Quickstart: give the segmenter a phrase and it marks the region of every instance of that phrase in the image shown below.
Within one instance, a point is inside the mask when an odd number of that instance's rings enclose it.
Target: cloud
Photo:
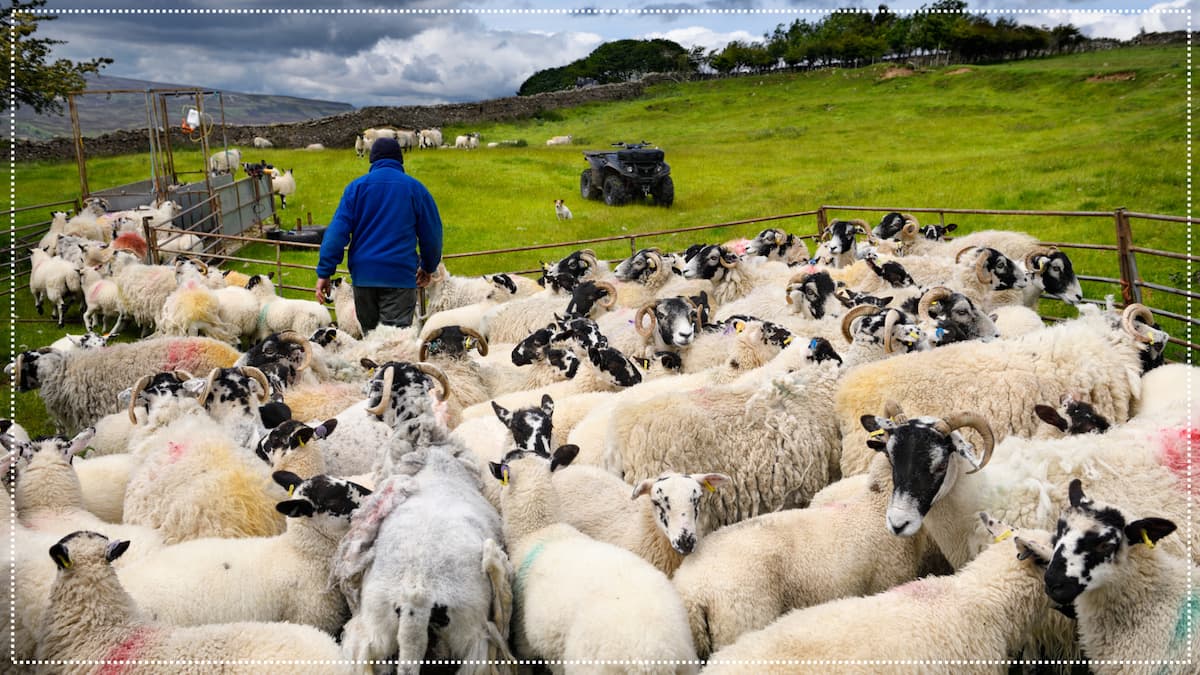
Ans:
[[[1153,5],[1147,11],[1138,13],[1108,13],[1092,11],[1056,11],[1021,15],[1017,17],[1020,23],[1051,26],[1069,23],[1077,27],[1084,35],[1094,38],[1104,37],[1125,40],[1135,37],[1140,31],[1153,32],[1167,32],[1187,29],[1187,14],[1176,10],[1187,10],[1196,4],[1194,0],[1175,0]]]
[[[661,32],[652,32],[641,35],[638,39],[665,39],[673,41],[688,49],[694,46],[702,46],[707,51],[714,49],[722,49],[730,42],[736,40],[751,42],[761,40],[761,35],[755,35],[743,30],[728,32],[718,32],[703,26],[692,26]]]

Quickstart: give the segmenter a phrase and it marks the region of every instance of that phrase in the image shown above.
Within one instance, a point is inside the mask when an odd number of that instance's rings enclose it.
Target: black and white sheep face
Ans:
[[[830,341],[821,337],[812,337],[807,347],[806,360],[816,363],[820,363],[828,361],[836,362],[840,368],[843,362],[841,357],[836,351]]]
[[[497,417],[511,433],[515,447],[520,450],[539,454],[545,457],[550,457],[550,446],[553,429],[552,417],[554,408],[553,401],[549,395],[543,395],[540,406],[519,409],[512,412],[493,401],[492,406]]]
[[[716,473],[690,475],[674,473],[668,473],[653,479],[642,480],[634,489],[632,499],[649,494],[657,526],[676,552],[686,556],[693,552],[700,536],[698,521],[700,500],[706,491],[713,492],[721,485],[731,480],[728,475]]]
[[[696,307],[692,304],[680,298],[672,298],[658,301],[653,310],[656,321],[656,339],[658,348],[680,348],[688,346],[693,342],[698,319]]]
[[[460,359],[465,357],[471,349],[475,349],[478,343],[476,338],[466,333],[457,324],[441,328],[426,343],[426,355],[450,359]]]
[[[162,372],[154,375],[144,388],[139,392],[135,406],[145,406],[148,410],[168,399],[179,397],[196,397],[203,390],[206,380],[202,378],[181,379],[181,373],[167,372]],[[129,399],[132,394],[132,387],[122,392],[117,396],[123,407],[128,405]]]
[[[594,273],[595,257],[589,250],[580,250],[572,253],[555,263],[544,267],[544,274],[548,284],[552,280],[556,285],[564,290],[570,290],[587,275]]]
[[[335,325],[319,328],[308,339],[313,343],[323,347],[328,347],[338,338],[338,330]]]
[[[1071,605],[1077,597],[1088,590],[1102,587],[1116,575],[1120,566],[1127,563],[1130,550],[1136,546],[1150,546],[1176,529],[1175,524],[1168,520],[1154,517],[1138,519],[1129,518],[1120,509],[1095,502],[1084,495],[1079,479],[1074,479],[1068,489],[1070,504],[1059,519],[1054,539],[1054,553],[1045,575],[1045,589],[1051,599],[1064,605]]]
[[[278,460],[293,451],[302,447],[314,439],[323,439],[329,435],[335,430],[338,423],[336,419],[327,420],[315,427],[311,427],[304,423],[289,419],[273,427],[270,432],[260,438],[256,447],[256,454],[264,461],[272,465],[277,465]]]
[[[95,568],[112,563],[124,553],[130,545],[130,541],[120,540],[111,540],[99,533],[88,531],[77,531],[63,537],[49,549],[49,554],[59,570],[87,567]]]
[[[991,248],[985,248],[987,258],[983,266],[984,271],[988,274],[990,282],[990,289],[994,291],[1025,288],[1029,282],[1025,269],[1018,263],[1009,258],[999,251]],[[972,265],[977,264],[978,254],[970,259]]]
[[[515,281],[507,274],[501,273],[488,276],[484,274],[484,279],[493,285],[494,289],[488,295],[489,299],[498,301],[513,297],[517,292],[517,287]]]
[[[1060,404],[1057,408],[1041,404],[1035,406],[1035,414],[1043,421],[1068,435],[1074,435],[1090,433],[1104,433],[1109,429],[1110,423],[1103,415],[1099,414],[1091,404],[1067,393],[1062,398]]]
[[[64,358],[61,352],[48,348],[42,348],[38,350],[22,352],[14,361],[5,368],[6,374],[16,382],[16,388],[18,392],[25,392],[35,390],[41,387],[40,373],[43,368],[48,369],[55,367],[53,362],[59,362]]]
[[[932,339],[935,344],[943,345],[953,342],[977,339],[989,341],[1000,337],[999,331],[991,317],[978,309],[970,299],[960,293],[954,293],[948,297],[933,301],[930,305],[930,316],[935,322],[936,330]]]
[[[36,461],[41,465],[65,463],[71,464],[75,456],[84,453],[95,434],[94,427],[88,427],[74,437],[56,436],[39,437],[27,442],[15,439],[7,434],[0,435],[0,443],[13,456],[8,460],[12,465],[13,471],[4,471],[3,479],[6,483],[13,476],[18,476]]]
[[[1062,251],[1054,251],[1047,255],[1039,254],[1030,257],[1029,262],[1030,268],[1028,272],[1033,283],[1040,288],[1045,294],[1062,300],[1070,304],[1077,304],[1082,301],[1083,297],[1081,286],[1069,258]]]
[[[284,334],[276,333],[268,336],[254,345],[238,360],[238,364],[257,368],[269,377],[275,376],[284,386],[292,386],[298,377],[306,358],[305,346],[293,341],[284,340]]]
[[[571,291],[571,299],[565,311],[565,315],[569,317],[587,317],[593,315],[593,310],[605,304],[604,300],[610,296],[610,290],[591,281],[584,281],[576,285]]]
[[[553,323],[535,331],[515,345],[511,355],[511,359],[514,365],[519,366],[529,365],[544,358],[546,348],[551,342],[558,329],[557,323]]]
[[[392,379],[387,405],[379,413],[374,413],[379,419],[393,428],[432,410],[434,389],[440,385],[432,377],[415,365],[407,362],[388,362],[381,365],[372,363],[370,367],[374,367],[375,371],[366,388],[368,410],[378,409],[385,395],[384,386],[388,378]],[[450,393],[443,390],[442,397]]]
[[[789,284],[787,288],[787,301],[793,312],[803,317],[817,320],[840,315],[842,307],[834,296],[835,285],[829,274],[824,271],[815,271],[810,273],[801,281]]]
[[[736,254],[719,245],[704,245],[689,258],[684,268],[684,277],[691,279],[698,279],[719,280],[723,278],[727,269],[736,266],[739,260]]]
[[[885,261],[879,265],[875,256],[870,256],[865,259],[868,266],[875,274],[888,283],[891,287],[896,288],[914,287],[916,284],[905,268],[898,262],[891,260]]]
[[[749,243],[747,247],[747,255],[766,257],[770,259],[785,259],[790,249],[796,246],[798,242],[795,237],[778,228],[770,228],[762,231],[753,239]]]
[[[925,239],[935,241],[943,241],[947,233],[952,232],[957,229],[957,224],[952,223],[944,226],[934,224],[923,227],[921,231]]]
[[[589,349],[608,346],[607,338],[601,333],[597,324],[584,316],[560,320],[556,325],[556,331],[550,342],[558,346],[569,347],[576,355],[585,356]]]
[[[212,377],[207,400],[203,403],[210,413],[220,412],[241,414],[248,417],[254,415],[257,403],[267,398],[270,392],[265,391],[260,382],[236,368],[221,369]]]
[[[245,285],[246,289],[259,293],[274,294],[274,285],[271,283],[269,275],[258,274],[250,277]]]
[[[827,249],[832,255],[839,255],[854,251],[856,246],[856,235],[866,233],[859,224],[849,221],[837,220],[830,224],[825,232],[829,237]]]
[[[878,225],[873,228],[872,233],[877,239],[893,239],[904,227],[906,222],[902,214],[895,212],[887,214],[883,217]]]
[[[557,370],[567,379],[573,379],[576,375],[581,362],[580,357],[568,350],[556,348],[551,348],[545,351],[545,357],[548,364]]]
[[[327,515],[343,521],[347,527],[353,513],[371,493],[367,488],[346,480],[323,475],[317,475],[305,480],[293,473],[279,470],[272,475],[276,483],[288,490],[289,499],[278,503],[275,509],[289,517],[313,517],[317,515]]]
[[[867,443],[874,450],[886,453],[892,466],[893,490],[886,513],[886,521],[889,531],[898,536],[908,537],[916,534],[931,506],[948,493],[958,478],[964,459],[974,470],[981,466],[982,460],[974,453],[974,447],[956,432],[943,433],[934,426],[942,420],[932,417],[918,417],[899,422],[885,417],[863,415],[860,419],[862,425],[870,434]]]
[[[610,347],[605,346],[589,348],[587,353],[590,362],[609,383],[618,387],[627,387],[635,385],[642,381],[642,374],[634,363],[620,351]]]
[[[649,249],[642,249],[618,264],[613,273],[618,280],[625,281],[636,281],[641,282],[659,272],[659,262],[662,257],[650,253],[658,253]]]

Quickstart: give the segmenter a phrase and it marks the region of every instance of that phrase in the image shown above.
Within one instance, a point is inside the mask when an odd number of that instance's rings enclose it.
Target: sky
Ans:
[[[537,70],[564,65],[588,54],[606,40],[667,38],[686,47],[721,48],[731,40],[759,40],[778,25],[800,17],[815,21],[832,8],[856,6],[843,0],[801,2],[746,0],[639,0],[567,7],[547,0],[479,0],[473,3],[433,0],[367,4],[343,1],[266,0],[255,3],[189,0],[154,5],[128,0],[93,2],[50,0],[44,9],[67,10],[55,20],[42,23],[37,35],[66,41],[52,55],[80,61],[103,55],[115,59],[101,74],[231,91],[295,96],[366,105],[421,105],[482,100],[514,95],[521,83]],[[1188,30],[1188,12],[1200,6],[1200,0],[1026,0],[968,0],[968,10],[1007,13],[1021,23],[1051,26],[1071,22],[1087,36],[1128,39],[1140,31]],[[167,10],[202,10],[206,13],[146,13],[147,6],[172,7]],[[918,9],[919,4],[886,3],[895,12]],[[238,12],[251,6],[256,13]],[[874,8],[878,2],[857,5]]]

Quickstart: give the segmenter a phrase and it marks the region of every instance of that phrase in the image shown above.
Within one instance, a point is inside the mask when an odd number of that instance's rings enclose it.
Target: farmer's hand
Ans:
[[[330,280],[326,278],[319,278],[316,285],[315,292],[316,300],[321,303],[325,303],[328,302],[330,289]]]
[[[416,276],[416,283],[418,288],[425,288],[431,283],[431,275],[423,269],[418,268]]]

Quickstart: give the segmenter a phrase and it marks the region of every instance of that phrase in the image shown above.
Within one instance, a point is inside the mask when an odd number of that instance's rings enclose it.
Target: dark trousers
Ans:
[[[357,316],[364,334],[380,324],[401,327],[411,326],[418,290],[406,288],[362,287],[354,286],[353,292]]]

